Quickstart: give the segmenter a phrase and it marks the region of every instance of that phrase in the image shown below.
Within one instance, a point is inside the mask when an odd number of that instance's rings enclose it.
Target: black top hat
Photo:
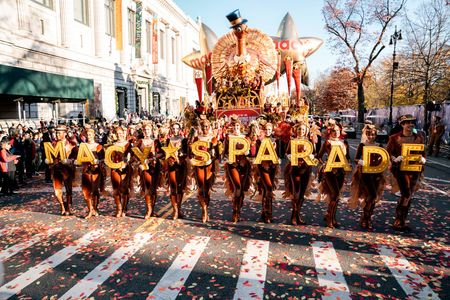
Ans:
[[[230,29],[231,28],[234,28],[246,23],[247,23],[248,20],[241,17],[239,9],[237,9],[227,15],[226,16],[231,25]]]

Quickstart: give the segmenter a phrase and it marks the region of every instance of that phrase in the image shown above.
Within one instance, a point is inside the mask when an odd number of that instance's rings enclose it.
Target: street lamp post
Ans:
[[[394,46],[393,51],[393,61],[391,79],[390,95],[389,110],[389,126],[393,127],[392,126],[393,124],[392,115],[393,98],[394,94],[394,79],[395,71],[398,67],[399,65],[397,61],[396,63],[396,48],[397,40],[402,40],[401,30],[397,31],[397,27],[396,25],[394,34],[391,35],[389,45],[393,45]]]

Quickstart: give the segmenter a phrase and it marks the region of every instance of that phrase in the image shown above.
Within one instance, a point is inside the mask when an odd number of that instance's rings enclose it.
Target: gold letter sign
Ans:
[[[400,166],[400,170],[403,171],[421,172],[423,166],[420,164],[412,164],[409,162],[418,162],[422,156],[421,154],[411,154],[412,151],[424,151],[424,144],[402,144],[402,149],[401,154],[403,157],[403,159]]]
[[[117,169],[122,168],[122,167],[124,163],[123,161],[117,162],[119,163],[114,163],[111,158],[113,152],[119,152],[123,153],[124,151],[124,147],[116,145],[112,145],[107,148],[105,152],[105,162],[108,167],[112,169]]]
[[[66,154],[63,143],[61,141],[57,142],[56,147],[54,148],[51,142],[45,142],[44,144],[44,148],[46,159],[47,159],[49,164],[53,164],[53,158],[58,158],[58,156],[61,161],[65,159],[66,159]]]
[[[364,167],[363,165],[362,172],[365,173],[381,173],[385,171],[388,166],[389,162],[389,155],[387,151],[383,148],[376,146],[364,146],[363,149],[363,156],[362,158],[364,162]],[[370,158],[371,154],[376,154],[380,155],[382,159],[380,164],[376,166],[370,166]]]
[[[342,148],[338,145],[333,145],[330,152],[324,172],[331,172],[333,168],[344,168],[345,171],[351,171],[351,167],[348,162],[343,152]],[[337,157],[339,158],[339,162],[335,162]]]
[[[205,166],[211,163],[211,158],[210,154],[206,151],[199,148],[208,148],[209,146],[209,142],[205,141],[195,141],[191,146],[192,151],[195,157],[191,160],[192,165],[195,166]],[[195,158],[196,157],[200,157],[201,159],[202,160]]]
[[[86,143],[80,143],[80,145],[78,151],[77,159],[76,160],[77,164],[80,164],[85,162],[92,163],[94,162],[95,158],[92,152]]]
[[[236,156],[240,155],[244,155],[250,148],[250,143],[246,138],[242,137],[229,137],[228,154],[229,162],[232,163],[236,162]],[[243,145],[243,148],[238,150],[236,147],[239,144]]]
[[[279,164],[279,160],[271,140],[268,138],[264,138],[262,141],[256,157],[254,163],[255,164],[261,164],[262,161],[270,160],[275,164]],[[268,152],[266,155],[266,151]]]
[[[310,157],[313,151],[313,145],[310,141],[302,139],[293,139],[295,140],[291,140],[291,165],[294,166],[298,166],[300,158],[304,160],[307,165],[312,166],[316,166],[319,160],[315,159],[313,161]],[[301,144],[303,147],[303,152],[299,152],[298,149]]]

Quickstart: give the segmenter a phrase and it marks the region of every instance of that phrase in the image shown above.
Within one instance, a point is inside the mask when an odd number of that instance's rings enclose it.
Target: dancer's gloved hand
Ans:
[[[402,161],[403,160],[403,156],[397,156],[399,157],[395,157],[393,158],[393,162],[396,162],[397,163]]]
[[[310,154],[309,157],[311,160],[314,160],[315,158],[314,154]]]
[[[421,163],[422,165],[426,163],[426,159],[422,156],[419,161],[420,165]]]
[[[357,164],[360,166],[364,166],[364,162],[361,158],[360,161],[359,159]]]

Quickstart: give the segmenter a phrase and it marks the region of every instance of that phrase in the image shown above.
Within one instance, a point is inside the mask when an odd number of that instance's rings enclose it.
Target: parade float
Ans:
[[[239,10],[236,10],[226,16],[230,24],[231,31],[218,39],[214,31],[204,24],[200,24],[199,37],[200,50],[191,53],[183,57],[183,62],[194,69],[194,76],[197,87],[199,99],[206,107],[212,104],[215,110],[215,117],[219,118],[223,116],[237,115],[245,123],[257,117],[262,113],[265,104],[275,105],[280,102],[286,111],[291,105],[291,83],[293,77],[295,85],[295,102],[298,114],[307,117],[309,106],[301,102],[301,83],[308,85],[308,74],[306,62],[306,58],[317,50],[323,43],[322,39],[311,37],[299,37],[293,18],[288,12],[280,23],[276,36],[270,36],[257,29],[246,26],[247,20],[241,17]],[[287,87],[287,92],[280,93],[280,77],[286,73]],[[276,92],[269,96],[266,95],[265,86],[276,82]],[[203,96],[203,86],[205,86],[206,96]]]

